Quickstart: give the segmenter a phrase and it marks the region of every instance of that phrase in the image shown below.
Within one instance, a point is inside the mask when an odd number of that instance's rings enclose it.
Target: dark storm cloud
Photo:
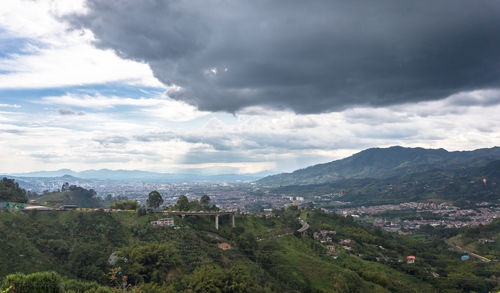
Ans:
[[[292,109],[299,113],[316,113],[342,109],[354,105],[384,105],[438,99],[460,92],[500,86],[500,2],[487,0],[389,0],[367,1],[320,0],[316,1],[281,0],[230,1],[218,0],[121,0],[117,1],[87,0],[88,14],[71,16],[69,20],[75,28],[88,28],[94,32],[99,47],[113,49],[124,57],[147,62],[158,79],[168,85],[177,84],[184,90],[168,92],[172,98],[196,105],[202,110],[235,112],[247,106],[260,105]]]

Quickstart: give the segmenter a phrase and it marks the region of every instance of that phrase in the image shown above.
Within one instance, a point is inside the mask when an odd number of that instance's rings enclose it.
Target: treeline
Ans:
[[[172,210],[187,211],[199,211],[220,210],[215,205],[211,205],[211,200],[209,196],[205,195],[201,196],[200,200],[195,200],[189,201],[189,199],[184,195],[180,195],[178,200],[174,206],[169,207],[167,208]]]

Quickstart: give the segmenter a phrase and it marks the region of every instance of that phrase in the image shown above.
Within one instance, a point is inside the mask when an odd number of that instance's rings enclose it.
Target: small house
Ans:
[[[346,238],[348,239],[342,240],[339,242],[342,244],[351,244],[352,240],[350,238]]]
[[[462,255],[461,258],[462,261],[468,261],[470,259],[469,255]]]
[[[353,248],[348,246],[344,246],[346,245],[342,246],[345,250],[349,251],[353,251]]]
[[[407,256],[407,262],[408,264],[412,264],[415,263],[415,258],[416,260],[415,256]]]
[[[228,243],[224,242],[222,243],[218,243],[218,248],[222,249],[223,250],[229,250],[231,249],[231,245]]]

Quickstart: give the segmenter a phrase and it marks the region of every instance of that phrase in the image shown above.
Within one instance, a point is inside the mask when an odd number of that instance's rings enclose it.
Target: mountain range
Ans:
[[[251,182],[269,174],[269,172],[258,173],[254,174],[220,174],[216,175],[208,174],[193,174],[171,173],[163,173],[133,170],[111,170],[107,169],[93,170],[87,170],[78,172],[68,169],[62,169],[54,171],[42,171],[14,174],[9,174],[8,177],[50,178],[56,178],[66,176],[70,176],[83,179],[123,181],[140,182],[163,183],[201,182]]]
[[[470,151],[456,151],[450,152],[444,149],[409,148],[397,146],[386,148],[370,148],[343,159],[312,166],[289,173],[284,173],[265,177],[255,182],[263,186],[274,187],[296,185],[303,185],[329,183],[349,179],[364,179],[368,178],[379,179],[429,171],[437,169],[442,170],[457,170],[484,166],[493,161],[500,159],[500,147],[487,148]]]

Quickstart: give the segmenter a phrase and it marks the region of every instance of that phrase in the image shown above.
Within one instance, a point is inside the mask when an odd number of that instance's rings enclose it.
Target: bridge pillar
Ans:
[[[233,213],[231,217],[232,219],[232,227],[235,228],[235,216]]]
[[[219,230],[219,215],[216,215],[215,218],[215,224],[216,230]]]

